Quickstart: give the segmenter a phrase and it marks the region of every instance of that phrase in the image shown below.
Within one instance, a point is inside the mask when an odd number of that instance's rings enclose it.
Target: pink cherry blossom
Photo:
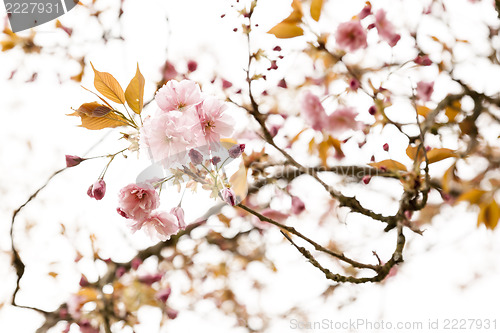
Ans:
[[[416,91],[417,93],[417,97],[424,102],[425,102],[429,101],[434,90],[433,85],[434,87],[434,82],[427,82],[421,81],[417,83],[417,87]]]
[[[172,110],[182,111],[190,107],[200,103],[203,99],[201,94],[200,87],[194,81],[188,80],[183,80],[179,82],[175,80],[171,80],[159,89],[155,96],[156,101],[161,110],[166,111],[174,111]]]
[[[228,115],[225,111],[227,109],[227,105],[223,102],[214,98],[207,98],[200,104],[196,106],[196,109],[198,114],[202,132],[202,140],[198,143],[200,146],[204,144],[210,147],[217,147],[221,138],[224,137],[229,137],[233,132],[233,127],[234,119]]]
[[[313,129],[318,131],[322,130],[326,116],[326,114],[321,102],[317,96],[308,91],[304,96],[302,100],[302,113],[306,121]]]
[[[157,161],[161,161],[165,164],[175,161],[185,155],[186,150],[194,144],[195,137],[195,133],[202,130],[195,130],[194,127],[200,127],[198,118],[194,108],[186,111],[180,116],[170,113],[157,113],[155,116],[146,118],[140,131],[140,138],[142,147],[148,149],[153,160]]]
[[[401,36],[394,32],[394,27],[392,23],[386,18],[386,13],[383,9],[379,9],[375,15],[375,26],[381,39],[385,40],[392,47],[396,45],[399,40]]]
[[[159,204],[159,198],[158,194],[152,186],[147,184],[129,184],[120,190],[119,195],[119,206],[118,211],[122,216],[138,221],[132,227],[133,231],[140,229],[144,220],[148,217],[152,210],[156,209]]]
[[[335,37],[338,45],[342,48],[353,52],[361,48],[367,48],[367,37],[366,32],[358,20],[352,20],[350,21],[341,23],[338,27]]]
[[[174,215],[163,211],[154,211],[146,218],[142,224],[142,228],[144,228],[146,233],[153,239],[158,239],[162,241],[170,240],[171,235],[175,234],[179,231],[179,227],[177,219]]]
[[[357,113],[352,108],[348,107],[345,107],[338,109],[327,117],[326,122],[325,129],[336,134],[341,134],[348,130],[356,130],[360,129],[362,124],[359,121],[355,120]]]

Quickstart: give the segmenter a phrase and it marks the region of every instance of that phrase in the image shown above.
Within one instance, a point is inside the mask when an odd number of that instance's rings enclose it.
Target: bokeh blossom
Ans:
[[[367,48],[367,38],[366,31],[358,20],[351,20],[351,21],[340,23],[335,36],[338,46],[349,51],[353,52],[361,48]]]

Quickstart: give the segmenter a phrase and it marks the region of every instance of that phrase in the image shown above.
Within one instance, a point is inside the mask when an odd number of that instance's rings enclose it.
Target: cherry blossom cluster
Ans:
[[[159,161],[166,167],[176,162],[183,164],[188,162],[187,152],[194,148],[205,147],[206,153],[211,150],[217,150],[220,146],[220,138],[229,137],[233,132],[234,120],[226,113],[227,105],[223,102],[213,97],[206,97],[202,95],[200,88],[196,83],[190,80],[177,81],[171,80],[156,92],[155,100],[159,108],[153,116],[146,118],[140,131],[141,148],[149,150],[151,156],[154,161]]]
[[[319,98],[308,90],[303,97],[302,102],[302,112],[306,121],[314,130],[321,131],[325,130],[335,135],[340,134],[348,130],[358,130],[362,128],[362,123],[356,120],[357,112],[353,109],[349,107],[343,107],[336,110],[328,115],[325,110]]]
[[[394,47],[402,37],[396,33],[393,24],[387,19],[385,9],[379,9],[374,15],[372,12],[372,8],[370,4],[367,4],[358,15],[355,16],[352,20],[339,24],[335,37],[337,42],[338,46],[351,52],[367,47],[367,30],[376,29],[381,40],[385,41],[392,47]],[[365,29],[360,21],[371,16],[374,16],[374,22],[368,25]]]

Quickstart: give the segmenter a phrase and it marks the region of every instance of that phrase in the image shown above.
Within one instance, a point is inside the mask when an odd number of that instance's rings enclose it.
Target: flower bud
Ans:
[[[383,146],[384,151],[388,151],[389,150],[389,146],[388,143],[385,143]]]
[[[124,266],[120,266],[116,269],[115,274],[115,275],[117,278],[121,278],[126,272],[126,268]]]
[[[79,165],[82,161],[86,160],[78,156],[72,155],[65,155],[66,161],[66,166],[69,167],[73,167]]]
[[[235,144],[228,150],[229,156],[234,159],[239,157],[244,151],[245,147],[245,144]]]
[[[292,203],[291,209],[292,213],[296,215],[300,214],[301,213],[305,210],[305,206],[304,202],[298,197],[294,196],[293,195],[291,205]]]
[[[186,224],[184,218],[184,210],[180,207],[178,206],[171,209],[170,214],[174,215],[177,219],[179,228],[183,230],[186,228]]]
[[[371,176],[367,175],[363,176],[362,180],[365,185],[369,183],[371,179]]]
[[[373,104],[368,110],[369,114],[372,115],[372,116],[376,114],[377,110],[375,106]]]
[[[233,191],[232,190],[228,188],[224,188],[221,192],[222,199],[227,203],[232,206],[234,206],[236,203],[235,195]]]
[[[92,195],[88,195],[97,200],[101,200],[104,196],[106,191],[106,184],[104,180],[103,179],[99,179],[93,184],[91,188]],[[89,194],[88,191],[87,194]]]
[[[196,61],[192,60],[190,60],[189,62],[188,60],[187,67],[189,72],[193,72],[196,71],[198,65]]]
[[[137,270],[140,265],[141,265],[143,261],[140,258],[136,257],[131,261],[131,266],[133,270]]]
[[[178,311],[174,310],[169,308],[169,309],[166,310],[167,315],[169,318],[170,319],[175,319],[178,315]]]
[[[161,302],[166,303],[171,293],[171,288],[169,287],[166,288],[159,291],[155,294],[156,298],[158,298]]]
[[[217,166],[217,164],[221,162],[221,158],[218,156],[214,156],[211,160],[212,165]]]
[[[195,165],[200,164],[203,162],[203,155],[198,151],[194,149],[191,149],[188,154],[192,163]]]

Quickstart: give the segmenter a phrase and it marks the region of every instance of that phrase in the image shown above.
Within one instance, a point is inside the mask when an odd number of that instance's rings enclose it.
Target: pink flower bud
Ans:
[[[215,156],[211,159],[211,163],[215,166],[219,163],[221,162],[221,158],[219,156]]]
[[[103,179],[99,179],[93,184],[87,193],[89,196],[97,200],[101,200],[104,196],[106,191],[106,184],[104,180]],[[89,194],[89,191],[91,191],[91,194]]]
[[[360,88],[360,83],[357,79],[353,78],[352,78],[349,83],[349,86],[351,90],[355,91]]]
[[[361,20],[367,17],[368,15],[372,14],[371,9],[372,9],[371,4],[367,4],[361,11],[358,15],[359,19]]]
[[[221,191],[221,195],[224,201],[230,205],[233,206],[236,204],[234,192],[230,189],[229,188],[225,188]]]
[[[188,154],[192,163],[195,165],[200,164],[203,162],[203,155],[198,151],[194,149],[191,149]]]
[[[171,293],[171,288],[169,287],[166,288],[159,291],[155,294],[156,298],[158,298],[161,302],[166,303]]]
[[[369,114],[372,115],[372,116],[376,114],[377,110],[375,106],[373,104],[368,110]]]
[[[389,146],[388,143],[385,143],[383,146],[384,151],[388,151],[389,150]]]
[[[186,224],[184,218],[184,211],[181,207],[177,206],[179,207],[174,207],[170,212],[170,214],[174,215],[177,219],[179,228],[183,230],[186,228]]]
[[[178,311],[172,309],[168,309],[166,310],[167,316],[171,319],[175,319],[178,315]]]
[[[87,279],[84,275],[82,275],[80,280],[79,283],[79,284],[81,287],[85,287],[89,285],[89,283]]]
[[[126,271],[125,267],[121,266],[116,269],[115,276],[118,278],[122,277],[126,272]]]
[[[370,182],[371,178],[372,177],[368,175],[364,175],[366,176],[363,176],[362,180],[364,184],[368,184]]]
[[[140,265],[142,264],[142,260],[140,258],[136,257],[131,261],[131,266],[133,270],[137,270]]]
[[[91,198],[94,198],[93,193],[93,185],[90,185],[90,186],[87,191],[87,195]]]
[[[273,51],[277,51],[278,52],[282,50],[280,46],[275,46],[273,49]]]
[[[196,71],[197,67],[198,66],[196,61],[192,60],[190,60],[189,62],[188,60],[187,67],[189,72],[193,72]]]
[[[278,82],[277,86],[285,89],[287,88],[287,84],[285,80],[286,79],[282,79]]]
[[[223,79],[222,80],[222,87],[223,89],[227,89],[233,86],[233,85],[230,81]]]
[[[79,165],[82,161],[86,160],[78,156],[72,155],[65,155],[66,161],[66,166],[69,167],[73,167]]]
[[[292,200],[291,205],[292,203],[291,209],[292,213],[296,215],[297,215],[301,213],[305,210],[305,205],[303,201],[298,197],[294,196],[292,196]]]
[[[154,274],[149,274],[139,277],[139,281],[142,283],[149,285],[151,285],[156,282],[160,281],[162,279],[163,275],[162,273],[158,273]]]
[[[244,151],[245,147],[245,144],[235,144],[228,150],[229,156],[234,159],[239,157]]]

